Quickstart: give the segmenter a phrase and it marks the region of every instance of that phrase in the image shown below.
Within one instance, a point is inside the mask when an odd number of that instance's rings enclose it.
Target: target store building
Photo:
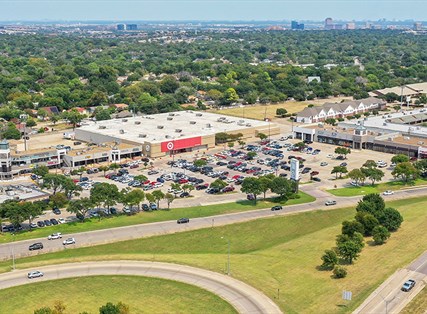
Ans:
[[[259,132],[268,135],[277,135],[281,131],[276,124],[270,122],[226,116],[210,113],[194,111],[179,111],[177,112],[139,116],[122,119],[115,119],[98,122],[94,121],[86,122],[80,127],[75,130],[75,139],[99,145],[103,143],[109,143],[114,142],[118,144],[124,143],[139,147],[144,156],[155,158],[185,152],[194,152],[205,151],[215,147],[215,134],[223,132],[230,134],[241,134],[243,141],[254,140]]]

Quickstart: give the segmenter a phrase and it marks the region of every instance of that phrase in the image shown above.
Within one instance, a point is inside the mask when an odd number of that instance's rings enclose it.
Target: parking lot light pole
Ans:
[[[221,237],[221,239],[226,239],[228,243],[228,249],[227,264],[227,275],[230,275],[230,240],[229,238]]]

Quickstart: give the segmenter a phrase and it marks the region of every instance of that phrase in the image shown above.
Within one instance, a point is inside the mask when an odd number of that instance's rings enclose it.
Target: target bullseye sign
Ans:
[[[198,137],[187,138],[181,139],[169,140],[161,143],[161,151],[164,152],[169,152],[174,150],[178,150],[200,146],[202,141],[200,136]]]
[[[168,150],[173,150],[174,146],[173,142],[168,142],[166,146]]]

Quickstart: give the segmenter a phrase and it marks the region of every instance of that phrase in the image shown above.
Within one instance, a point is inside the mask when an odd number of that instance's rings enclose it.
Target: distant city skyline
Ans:
[[[48,20],[52,21],[69,20],[79,21],[94,20],[128,21],[133,20],[143,21],[192,20],[228,20],[255,21],[278,20],[323,20],[328,17],[338,20],[376,20],[384,18],[388,20],[404,20],[411,19],[418,21],[426,19],[427,1],[423,0],[328,0],[267,0],[263,1],[253,0],[122,0],[0,0],[1,7],[0,16],[0,21],[39,21]]]

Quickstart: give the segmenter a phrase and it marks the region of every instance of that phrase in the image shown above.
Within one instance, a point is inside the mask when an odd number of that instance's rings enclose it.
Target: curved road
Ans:
[[[35,255],[77,247],[90,246],[159,235],[167,234],[211,227],[214,226],[221,226],[258,219],[307,211],[331,209],[341,207],[355,206],[362,196],[350,197],[335,197],[323,191],[319,190],[317,185],[302,186],[302,189],[318,199],[314,202],[296,205],[284,206],[283,210],[277,211],[272,211],[269,209],[253,210],[228,214],[190,219],[190,222],[186,224],[177,224],[176,220],[127,226],[65,235],[63,239],[49,241],[45,238],[26,240],[8,243],[0,245],[0,260],[8,260],[15,256],[15,258]],[[394,195],[385,196],[386,201],[427,195],[427,187],[411,189],[396,191]],[[42,242],[45,249],[34,251],[29,251],[27,246],[36,242]],[[76,244],[65,247],[62,244],[62,240],[67,237],[74,237],[76,240]],[[324,202],[328,199],[333,199],[337,200],[337,205],[329,207],[324,206]],[[53,227],[51,232],[55,232]]]
[[[0,275],[0,289],[41,281],[75,277],[103,275],[133,275],[159,278],[178,281],[197,286],[213,293],[221,297],[231,304],[239,313],[267,313],[271,314],[282,313],[276,304],[261,292],[246,284],[233,278],[217,273],[197,268],[167,263],[135,261],[119,261],[89,262],[54,265],[39,267],[36,269],[44,272],[44,277],[33,279],[27,279],[27,272],[34,270],[18,270]]]

